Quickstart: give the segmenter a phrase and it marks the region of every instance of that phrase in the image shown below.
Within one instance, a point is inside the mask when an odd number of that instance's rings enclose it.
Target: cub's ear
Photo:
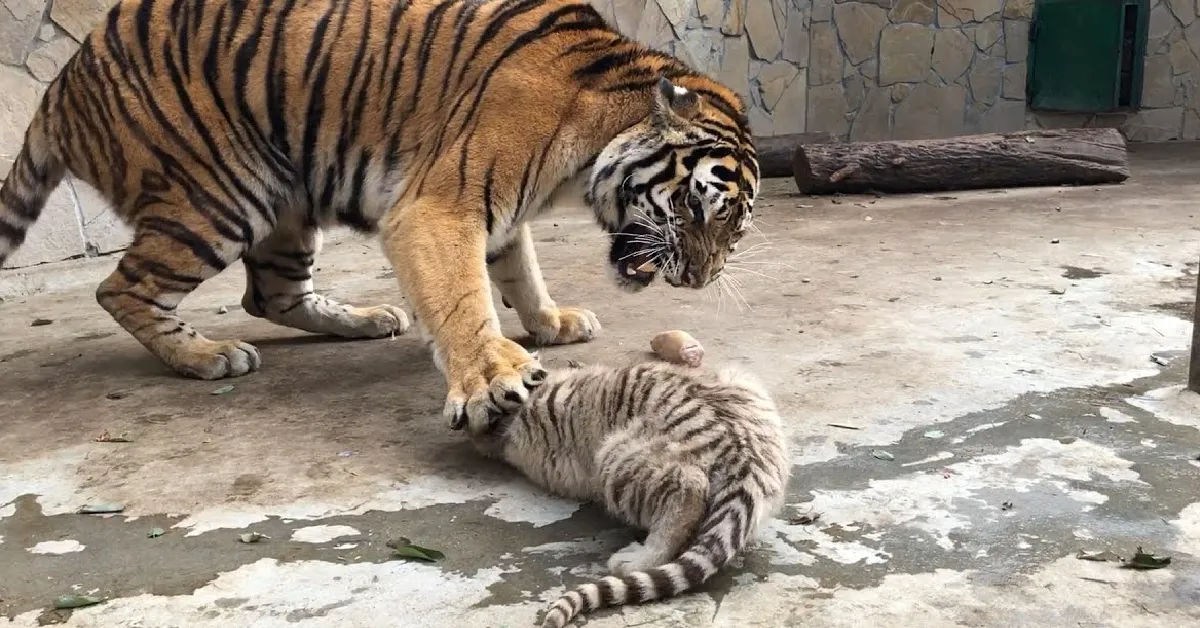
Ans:
[[[664,77],[659,79],[656,91],[656,112],[665,116],[672,115],[685,119],[691,119],[699,113],[700,99],[696,93],[680,86],[675,85],[669,80]]]

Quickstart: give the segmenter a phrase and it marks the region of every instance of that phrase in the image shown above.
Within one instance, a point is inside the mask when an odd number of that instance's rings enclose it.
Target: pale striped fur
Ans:
[[[730,561],[753,538],[759,524],[781,507],[789,475],[788,449],[775,403],[758,381],[737,369],[701,370],[660,363],[646,363],[623,367],[594,366],[552,373],[517,414],[502,420],[493,433],[472,436],[483,454],[504,460],[555,494],[602,504],[612,516],[649,532],[644,544],[635,542],[613,555],[607,564],[614,575],[573,589],[554,603],[543,620],[542,628],[561,628],[579,614],[602,608],[675,596],[700,585]]]

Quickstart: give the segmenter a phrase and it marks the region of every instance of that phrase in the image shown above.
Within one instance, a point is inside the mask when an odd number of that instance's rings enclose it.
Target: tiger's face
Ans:
[[[752,222],[752,207],[758,192],[758,164],[752,148],[736,126],[722,120],[707,118],[698,94],[675,86],[664,79],[658,86],[656,108],[648,120],[617,137],[599,156],[588,191],[588,199],[600,223],[612,234],[609,257],[618,285],[633,292],[650,285],[658,275],[673,287],[705,288],[720,276],[727,260]]]

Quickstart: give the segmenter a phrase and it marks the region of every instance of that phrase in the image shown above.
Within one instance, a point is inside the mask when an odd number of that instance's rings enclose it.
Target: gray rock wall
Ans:
[[[750,118],[756,135],[825,130],[853,140],[924,138],[1031,127],[1108,126],[1120,127],[1130,140],[1200,139],[1200,19],[1200,0],[1152,0],[1143,111],[1126,115],[1050,115],[1027,112],[1024,100],[1028,35],[1034,0],[590,0],[623,33],[677,56],[735,88],[751,105]],[[27,124],[45,88],[114,0],[0,0],[0,176],[7,175]],[[69,181],[57,190],[26,244],[6,265],[14,267],[120,250],[129,236],[96,193],[83,183]]]
[[[79,47],[79,43],[116,0],[0,0],[0,178],[6,176],[20,148],[26,128],[40,102],[44,90]],[[87,185],[68,178],[52,195],[40,219],[17,254],[5,262],[5,267],[19,267],[118,250],[128,242],[129,233],[111,213],[107,204]]]

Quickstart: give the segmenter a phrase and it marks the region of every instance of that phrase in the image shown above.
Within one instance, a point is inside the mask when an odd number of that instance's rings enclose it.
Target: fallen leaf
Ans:
[[[1013,506],[1013,502],[1009,501],[1004,501],[1001,505],[1001,510],[1003,511],[1007,511],[1012,509],[1014,505]]]
[[[106,398],[110,400],[118,400],[123,399],[128,397],[132,394],[131,391],[123,390],[116,390],[118,391],[113,391],[106,394]]]
[[[788,522],[792,525],[808,525],[813,523],[820,519],[820,513],[812,513],[791,518]]]
[[[256,543],[263,539],[268,539],[269,537],[256,532],[252,532],[239,535],[239,541],[246,544]]]
[[[1056,238],[1052,239],[1050,241],[1051,244],[1058,244],[1060,243],[1060,239]]]
[[[94,439],[95,442],[116,443],[128,443],[133,442],[132,439],[128,438],[128,432],[123,432],[118,435],[112,435],[106,429],[102,434]]]
[[[826,425],[833,427],[842,429],[853,430],[860,430],[861,428],[857,426],[847,424],[835,423],[829,423]]]
[[[225,385],[211,391],[211,394],[216,395],[223,395],[228,393],[234,390],[234,385]]]
[[[939,439],[944,436],[944,432],[937,430],[929,430],[924,433],[925,438],[935,439]]]
[[[425,562],[437,562],[445,557],[443,553],[437,550],[422,547],[412,544],[409,539],[402,537],[398,539],[386,542],[386,546],[393,550],[393,555],[400,558],[413,559]]]
[[[228,308],[225,306],[220,306],[216,312],[218,315],[222,315],[228,313]]]
[[[32,321],[31,326],[34,327],[46,326],[53,323],[53,320],[49,319],[41,318],[36,318]]]
[[[98,503],[94,504],[87,504],[80,508],[78,514],[110,514],[123,512],[125,508],[124,504],[116,503]]]
[[[166,532],[161,528],[153,528],[147,533],[148,538],[157,538],[163,536]]]
[[[1066,290],[1061,288],[1053,288],[1049,290],[1049,293],[1053,295],[1061,295],[1065,294]]]
[[[106,600],[94,596],[66,595],[55,598],[54,603],[54,608],[59,609],[70,609],[96,605]]]
[[[1151,354],[1151,360],[1156,364],[1162,366],[1169,366],[1171,362],[1170,358],[1159,354]]]
[[[1127,561],[1123,561],[1126,568],[1148,570],[1162,568],[1170,565],[1172,559],[1168,556],[1160,556],[1147,553],[1139,546],[1134,556]]]
[[[873,450],[870,454],[874,457],[881,460],[890,461],[894,460],[894,456],[888,452],[883,450]]]
[[[1098,562],[1121,562],[1121,557],[1115,553],[1110,551],[1089,552],[1084,550],[1079,550],[1076,555],[1077,559]]]

